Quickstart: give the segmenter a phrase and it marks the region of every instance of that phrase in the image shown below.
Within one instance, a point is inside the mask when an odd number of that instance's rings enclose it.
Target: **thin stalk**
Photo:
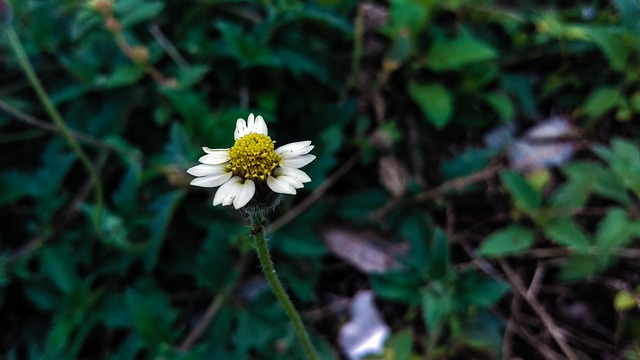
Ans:
[[[271,258],[265,236],[264,224],[259,215],[252,215],[251,220],[251,225],[254,242],[255,247],[266,278],[274,293],[284,308],[291,321],[307,355],[308,359],[315,360],[319,359],[311,342],[308,334],[302,322],[301,318],[284,289],[278,277]]]
[[[40,101],[62,135],[76,154],[89,174],[95,187],[96,205],[96,216],[94,220],[98,229],[100,229],[99,224],[103,203],[103,195],[102,184],[98,175],[93,165],[86,154],[76,141],[71,131],[67,126],[53,104],[30,63],[18,36],[12,26],[6,26],[5,30],[5,34],[11,47],[15,53],[19,64],[26,75],[31,85],[34,89]]]

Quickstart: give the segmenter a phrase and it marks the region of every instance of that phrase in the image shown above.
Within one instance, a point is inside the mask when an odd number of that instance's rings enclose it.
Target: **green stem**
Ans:
[[[254,244],[266,278],[274,293],[284,308],[294,326],[296,332],[302,344],[308,359],[315,360],[319,359],[311,342],[308,334],[303,324],[300,316],[296,310],[281,283],[278,277],[271,258],[265,236],[264,226],[263,222],[258,215],[252,215],[251,224],[252,232],[254,240]]]
[[[71,131],[67,126],[53,104],[31,65],[19,39],[19,38],[11,25],[5,27],[5,34],[9,43],[16,55],[19,64],[26,75],[31,85],[34,89],[40,101],[60,132],[81,161],[81,162],[89,174],[95,187],[96,203],[96,212],[94,220],[98,225],[101,218],[101,213],[103,205],[103,195],[102,184],[98,175],[93,165],[83,150],[76,141]],[[98,230],[101,227],[97,226]]]

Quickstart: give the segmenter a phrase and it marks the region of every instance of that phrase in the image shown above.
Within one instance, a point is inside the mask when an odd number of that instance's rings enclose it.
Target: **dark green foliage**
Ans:
[[[247,221],[239,212],[211,205],[214,190],[191,187],[187,171],[202,154],[201,147],[230,148],[236,119],[253,112],[264,116],[276,145],[311,139],[317,159],[304,169],[313,180],[268,216],[278,228],[268,238],[278,273],[307,325],[322,359],[339,359],[338,331],[347,316],[343,300],[370,286],[392,331],[381,359],[500,358],[507,320],[523,332],[509,332],[512,357],[560,355],[562,351],[523,304],[522,296],[507,282],[506,265],[512,266],[534,293],[581,355],[622,359],[633,355],[630,339],[638,342],[636,241],[640,234],[640,89],[640,20],[638,1],[542,2],[393,0],[386,2],[333,1],[220,1],[114,0],[113,8],[100,8],[99,1],[0,1],[0,357],[10,359],[300,359],[304,353],[283,310],[264,281],[252,249]],[[505,155],[512,141],[536,124],[557,113],[567,118],[572,130],[560,138],[544,139],[550,146],[569,139],[577,149],[572,159],[552,169],[513,170]],[[98,172],[104,192],[104,203],[98,201],[89,175],[32,90],[4,33],[11,23],[51,99]],[[369,246],[369,233],[384,239],[386,272],[363,274],[326,247],[325,230],[338,225],[361,233]],[[213,307],[213,318],[195,343],[184,347],[184,340]],[[514,130],[496,146],[487,146],[484,136],[503,124]],[[307,209],[295,207],[314,191],[323,192]],[[585,309],[578,328],[565,307]]]

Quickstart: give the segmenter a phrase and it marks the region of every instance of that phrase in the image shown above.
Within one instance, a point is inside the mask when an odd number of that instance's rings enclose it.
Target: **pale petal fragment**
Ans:
[[[242,184],[242,188],[238,194],[233,201],[234,208],[239,209],[246,205],[253,197],[255,193],[255,183],[251,180],[245,180],[244,184]]]
[[[227,182],[231,178],[232,174],[230,172],[225,174],[205,176],[203,177],[198,177],[192,180],[190,184],[194,186],[205,187],[217,187]]]
[[[295,195],[296,191],[294,187],[288,184],[287,181],[280,179],[274,178],[273,176],[269,176],[267,179],[267,184],[272,191],[279,193]]]
[[[298,169],[305,166],[313,161],[316,157],[315,155],[307,154],[308,155],[304,155],[290,158],[284,158],[280,164],[284,167],[294,168]]]
[[[275,150],[276,154],[282,155],[284,159],[285,158],[301,155],[307,154],[315,146],[311,146],[311,141],[301,141],[287,144],[282,146]]]
[[[194,176],[205,176],[225,174],[226,170],[226,165],[216,165],[200,164],[195,166],[188,169],[187,173]]]
[[[256,117],[255,132],[259,134],[268,135],[268,128],[265,121],[263,117],[259,115],[259,116]]]
[[[229,153],[227,150],[218,150],[213,152],[212,152],[200,157],[199,162],[206,164],[212,165],[216,165],[225,163],[225,162],[229,161],[230,158]]]
[[[311,181],[311,178],[303,171],[295,168],[280,166],[274,171],[274,175],[278,176],[282,175],[286,176],[291,177],[302,183],[306,183]]]

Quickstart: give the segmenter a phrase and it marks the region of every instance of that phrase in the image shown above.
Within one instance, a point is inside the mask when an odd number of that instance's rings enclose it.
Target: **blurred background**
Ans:
[[[550,1],[448,0],[335,1],[109,0],[0,0],[0,358],[10,359],[305,359],[292,327],[261,274],[245,218],[231,208],[212,207],[213,190],[192,187],[186,169],[196,164],[204,146],[223,149],[232,146],[236,118],[262,114],[277,145],[312,139],[316,160],[304,169],[313,180],[269,215],[270,246],[279,274],[305,322],[322,359],[640,359],[639,287],[640,185],[640,5],[637,0]],[[26,60],[32,64],[34,76],[25,73]],[[35,92],[37,78],[46,92]]]

